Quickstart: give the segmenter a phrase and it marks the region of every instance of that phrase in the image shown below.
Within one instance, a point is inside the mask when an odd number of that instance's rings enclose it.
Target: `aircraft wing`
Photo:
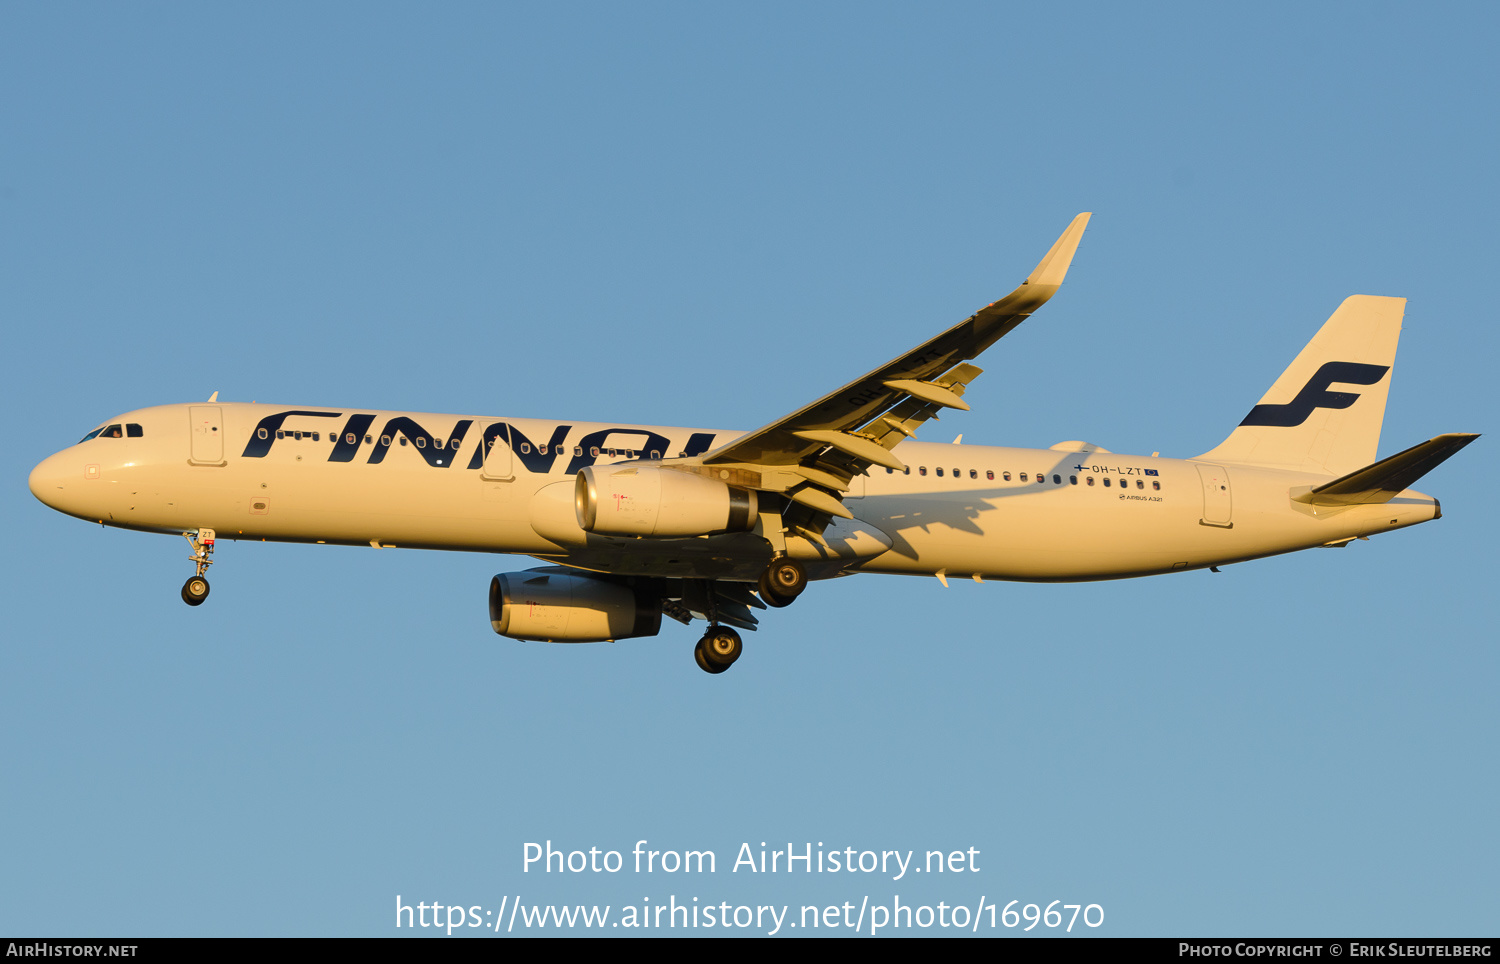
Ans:
[[[965,385],[982,371],[967,363],[1017,326],[1054,295],[1064,279],[1091,214],[1082,212],[1075,218],[1020,287],[955,326],[871,372],[776,421],[703,455],[673,462],[752,488],[783,493],[817,513],[850,517],[835,493],[848,490],[851,477],[862,474],[873,464],[900,470],[904,467],[889,450],[944,407],[969,409],[961,399]]]

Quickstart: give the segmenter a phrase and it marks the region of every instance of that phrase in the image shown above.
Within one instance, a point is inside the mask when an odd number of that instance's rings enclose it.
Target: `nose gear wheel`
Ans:
[[[182,601],[191,606],[197,606],[202,604],[209,595],[210,589],[208,581],[201,576],[191,576],[184,584],[181,591]]]
[[[201,605],[209,595],[210,589],[208,581],[204,577],[208,567],[214,563],[212,558],[215,542],[215,533],[213,529],[202,528],[182,533],[189,542],[193,550],[189,560],[195,564],[196,573],[184,583],[181,592],[181,597],[186,604],[193,606]]]

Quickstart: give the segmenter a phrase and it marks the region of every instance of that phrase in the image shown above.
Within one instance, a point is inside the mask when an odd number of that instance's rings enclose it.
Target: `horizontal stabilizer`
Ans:
[[[1315,505],[1345,505],[1385,503],[1477,438],[1477,434],[1454,433],[1439,436],[1332,481],[1294,496],[1294,501]]]

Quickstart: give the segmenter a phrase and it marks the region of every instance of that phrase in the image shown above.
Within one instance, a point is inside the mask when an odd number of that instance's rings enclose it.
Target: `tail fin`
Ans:
[[[1406,299],[1358,295],[1346,299],[1229,437],[1216,448],[1198,457],[1206,461],[1247,463],[1341,476],[1375,461]],[[1333,386],[1361,386],[1359,391],[1333,390]]]

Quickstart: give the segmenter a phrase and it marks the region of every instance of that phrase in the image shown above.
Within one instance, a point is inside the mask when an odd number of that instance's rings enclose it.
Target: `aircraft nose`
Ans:
[[[48,506],[66,512],[65,506],[69,499],[70,490],[81,486],[85,480],[80,467],[70,471],[63,453],[57,453],[45,459],[32,470],[29,477],[29,488],[34,496]]]

